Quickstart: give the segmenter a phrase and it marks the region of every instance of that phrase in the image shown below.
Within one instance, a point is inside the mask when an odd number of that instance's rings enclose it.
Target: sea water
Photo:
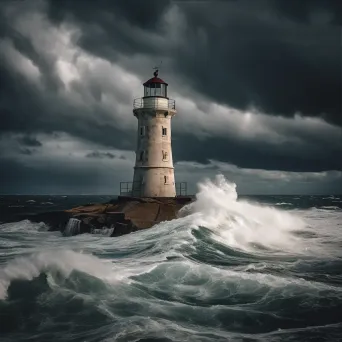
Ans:
[[[0,225],[0,342],[39,341],[195,341],[342,341],[342,196],[280,196],[238,197],[235,184],[229,183],[222,175],[213,180],[207,180],[200,184],[195,201],[181,210],[177,219],[161,223],[150,229],[115,238],[88,234],[65,237],[59,232],[50,232],[44,223],[35,223],[25,220]],[[71,202],[81,204],[90,199],[49,196],[42,198],[38,196],[1,196],[0,201],[1,213],[8,218],[8,213],[17,210],[32,212],[47,210],[45,202],[55,209],[64,207]]]

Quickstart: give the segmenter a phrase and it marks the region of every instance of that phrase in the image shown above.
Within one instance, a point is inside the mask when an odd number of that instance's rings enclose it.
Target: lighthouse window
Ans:
[[[168,176],[164,176],[164,184],[168,184]]]
[[[161,84],[161,96],[166,97],[166,88],[165,84]]]
[[[143,136],[145,135],[145,126],[141,126],[140,129],[140,135]]]
[[[163,127],[162,128],[162,136],[166,136],[167,134],[167,128]]]
[[[163,161],[167,161],[168,159],[168,152],[166,151],[162,151]]]
[[[161,84],[157,83],[156,85],[155,83],[155,95],[158,96],[162,96]]]
[[[143,161],[144,155],[144,151],[142,151],[140,152],[140,156],[139,160],[142,161]]]

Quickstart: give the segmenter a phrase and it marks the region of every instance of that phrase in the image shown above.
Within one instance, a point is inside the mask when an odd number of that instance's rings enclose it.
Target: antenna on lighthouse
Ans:
[[[159,65],[160,66],[153,67],[154,71],[155,70],[153,74],[155,77],[158,77],[158,73],[162,63],[162,60]]]

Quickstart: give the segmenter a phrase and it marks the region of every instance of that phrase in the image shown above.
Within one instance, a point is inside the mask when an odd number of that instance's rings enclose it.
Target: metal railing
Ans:
[[[142,183],[140,182],[120,182],[120,196],[142,197]],[[187,182],[176,182],[175,185],[176,191],[176,195],[179,196],[187,196]]]
[[[142,183],[140,182],[120,182],[120,196],[124,196],[141,197],[142,193]]]
[[[140,98],[134,99],[133,104],[133,108],[136,109],[142,108],[163,109],[170,109],[175,110],[175,100],[162,97],[147,97],[143,98]]]
[[[179,182],[175,184],[176,186],[176,192],[177,196],[187,196],[187,182]]]

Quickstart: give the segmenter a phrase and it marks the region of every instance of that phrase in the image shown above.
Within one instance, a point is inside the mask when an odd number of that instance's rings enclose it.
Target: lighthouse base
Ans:
[[[178,217],[179,210],[194,200],[194,196],[179,196],[171,198],[146,198],[126,196],[118,196],[118,198],[114,199],[107,203],[89,204],[58,212],[47,212],[34,215],[30,215],[30,217],[22,217],[21,219],[29,218],[33,222],[44,222],[49,226],[51,231],[59,230],[66,236],[75,235],[85,233],[113,236],[119,236],[140,230],[149,228],[161,222],[173,220]],[[71,225],[75,225],[77,229],[70,229]]]
[[[193,201],[194,197],[190,196],[180,196],[172,198],[147,198],[125,196],[121,196],[105,204],[98,204],[91,206],[81,206],[67,211],[75,218],[80,219],[84,225],[96,226],[96,230],[104,227],[109,228],[114,228],[113,236],[115,236],[127,234],[139,230],[149,228],[161,222],[171,220],[177,218],[179,210],[187,204]]]

